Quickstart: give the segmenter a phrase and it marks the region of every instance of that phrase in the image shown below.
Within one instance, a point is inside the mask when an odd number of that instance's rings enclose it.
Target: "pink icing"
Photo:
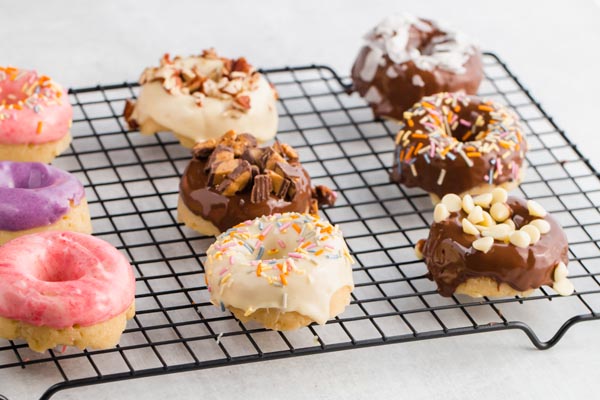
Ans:
[[[135,281],[132,268],[124,255],[111,245],[97,238],[79,233],[51,231],[19,237],[0,247],[0,316],[38,326],[46,326],[57,329],[71,327],[75,325],[88,326],[103,322],[124,312],[133,303],[135,291]]]
[[[72,120],[73,112],[65,90],[46,76],[38,76],[36,71],[19,70],[11,67],[0,67],[0,144],[40,144],[60,140],[69,132]]]

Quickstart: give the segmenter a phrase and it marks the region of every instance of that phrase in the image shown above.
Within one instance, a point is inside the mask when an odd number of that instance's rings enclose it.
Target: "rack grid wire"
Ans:
[[[295,146],[314,183],[328,185],[340,194],[335,206],[321,210],[322,216],[341,227],[357,263],[354,267],[355,289],[352,302],[343,314],[323,326],[315,325],[292,332],[272,332],[252,323],[243,324],[210,303],[203,277],[204,254],[214,238],[200,236],[175,221],[179,179],[191,155],[169,133],[150,136],[128,131],[122,117],[125,100],[137,96],[139,85],[130,83],[71,90],[69,95],[75,109],[71,149],[53,164],[75,174],[85,184],[96,236],[116,245],[130,260],[137,276],[136,317],[130,321],[118,347],[101,351],[51,350],[43,354],[31,352],[23,342],[0,340],[0,372],[15,371],[11,376],[39,372],[40,368],[56,370],[58,379],[40,397],[46,400],[59,390],[98,383],[277,358],[384,344],[511,329],[522,330],[536,347],[543,350],[555,345],[574,323],[600,318],[600,211],[600,181],[597,173],[511,72],[493,53],[484,55],[485,77],[479,94],[512,107],[522,119],[530,147],[527,157],[529,172],[517,192],[542,204],[563,226],[570,241],[570,275],[577,293],[564,298],[543,287],[527,298],[477,299],[460,296],[445,298],[437,294],[435,284],[427,279],[425,265],[416,259],[413,248],[417,240],[426,236],[432,219],[432,206],[427,193],[388,182],[388,170],[392,162],[396,124],[375,119],[362,98],[348,94],[349,81],[325,66],[306,66],[262,71],[279,91],[280,140]]]

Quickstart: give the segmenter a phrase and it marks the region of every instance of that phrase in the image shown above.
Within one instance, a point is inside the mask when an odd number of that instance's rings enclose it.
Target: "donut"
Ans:
[[[340,230],[315,216],[297,213],[285,213],[262,217],[242,223],[221,234],[207,252],[205,267],[205,279],[213,303],[224,311],[227,307],[241,322],[256,320],[270,330],[291,330],[306,326],[313,322],[321,324],[341,313],[350,302],[350,294],[354,287],[352,275],[352,260]]]
[[[365,36],[366,43],[361,49],[353,66],[351,74],[354,89],[368,102],[376,117],[386,117],[398,120],[402,119],[404,111],[424,96],[446,91],[450,92],[463,91],[469,94],[476,94],[483,77],[483,68],[480,50],[464,34],[440,27],[436,22],[406,14],[392,16],[385,19]]]
[[[75,346],[81,349],[88,348],[101,349],[110,348],[117,344],[126,324],[126,320],[133,318],[135,311],[134,301],[135,281],[132,268],[126,258],[110,244],[91,236],[72,232],[51,231],[23,236],[13,240],[0,247],[0,333],[0,337],[11,340],[19,338],[26,340],[32,351],[43,352],[58,345]]]
[[[89,234],[92,232],[90,214],[83,187],[76,177],[57,168],[40,163],[24,162],[0,161],[0,245],[20,236],[42,231],[53,230],[66,230]]]
[[[537,202],[516,197],[509,197],[505,189],[497,188],[491,192],[473,197],[468,194],[462,197],[455,194],[446,194],[434,210],[434,220],[427,239],[419,241],[415,249],[418,257],[424,259],[429,272],[429,278],[436,282],[440,295],[465,294],[476,298],[484,297],[526,296],[543,285],[551,286],[560,295],[569,296],[575,288],[567,278],[568,244],[566,235],[555,219]]]
[[[198,144],[194,147],[192,159],[185,170],[181,179],[178,206],[178,220],[201,234],[215,236],[237,224],[260,216],[284,212],[317,213],[319,205],[333,205],[336,199],[336,193],[322,185],[311,188],[311,180],[307,172],[300,163],[298,155],[292,147],[286,144],[277,142],[271,147],[258,147],[255,137],[249,134],[237,134],[233,131],[229,131],[217,140],[212,139]]]
[[[433,203],[437,203],[441,197],[449,193],[468,194],[476,194],[488,192],[498,186],[511,190],[519,185],[524,175],[524,159],[527,148],[526,140],[517,116],[509,109],[495,102],[459,93],[440,93],[422,99],[405,113],[397,136],[391,180],[409,187],[419,187],[430,193]]]
[[[21,161],[36,161],[49,163],[58,155],[68,148],[71,141],[70,129],[72,124],[73,111],[68,99],[66,91],[49,77],[30,70],[21,70],[16,67],[0,67],[0,160]]]
[[[152,67],[145,69],[140,78],[141,89],[137,101],[127,101],[123,114],[131,129],[137,129],[144,134],[153,134],[159,131],[172,131],[184,147],[192,148],[197,142],[219,137],[228,130],[259,132],[257,139],[263,142],[272,139],[276,134],[278,119],[276,103],[277,97],[276,91],[258,71],[243,58],[231,59],[218,56],[213,49],[203,51],[202,56],[178,57],[171,59],[167,53],[162,57],[159,67]]]

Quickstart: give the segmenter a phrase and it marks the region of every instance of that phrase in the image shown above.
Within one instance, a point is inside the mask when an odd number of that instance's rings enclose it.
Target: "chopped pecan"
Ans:
[[[125,104],[123,115],[125,120],[130,128],[130,129],[134,130],[138,128],[140,126],[137,122],[132,116],[135,106],[135,101],[128,99]]]
[[[251,203],[257,203],[268,200],[272,190],[272,183],[271,179],[268,175],[264,174],[262,175],[257,175],[254,179],[254,183],[252,188],[251,197]]]
[[[202,55],[203,58],[212,59],[217,59],[219,58],[214,48],[211,48],[203,50]]]
[[[239,58],[233,62],[233,65],[231,69],[232,72],[237,72],[237,71],[245,73],[250,73],[252,69],[252,67],[247,61],[244,57]]]
[[[250,109],[251,107],[251,101],[249,96],[245,95],[239,95],[234,98],[233,106],[237,108],[246,111]]]

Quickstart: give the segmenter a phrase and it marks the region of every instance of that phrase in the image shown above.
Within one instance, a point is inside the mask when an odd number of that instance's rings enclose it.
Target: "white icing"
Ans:
[[[340,230],[326,222],[305,214],[287,213],[275,216],[265,216],[223,233],[207,251],[206,276],[212,304],[242,309],[249,315],[259,309],[269,308],[282,309],[287,312],[295,311],[323,325],[330,317],[330,302],[334,293],[344,287],[353,288],[352,261]],[[295,230],[290,223],[296,224]]]
[[[395,64],[402,64],[412,60],[418,68],[429,71],[435,68],[441,68],[459,74],[466,72],[464,66],[475,51],[475,46],[465,35],[446,28],[442,29],[436,22],[428,23],[410,14],[389,16],[381,22],[370,32],[364,37],[370,50],[360,75],[364,81],[371,81],[375,75],[377,66],[383,61],[386,54]],[[407,48],[411,26],[428,33],[434,29],[443,30],[447,35],[434,39],[430,45],[430,54],[422,54],[418,48]]]

